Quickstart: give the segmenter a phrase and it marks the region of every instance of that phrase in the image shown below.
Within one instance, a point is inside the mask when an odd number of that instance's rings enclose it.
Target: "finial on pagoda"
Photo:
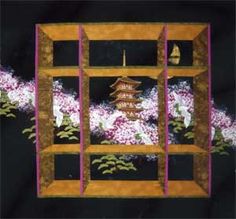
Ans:
[[[123,67],[127,66],[126,65],[126,50],[124,48],[123,53]]]

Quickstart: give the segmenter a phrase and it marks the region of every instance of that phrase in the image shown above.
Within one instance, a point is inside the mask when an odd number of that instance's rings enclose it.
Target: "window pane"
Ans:
[[[69,179],[67,180],[79,179],[80,173],[80,168],[79,155],[55,155],[55,180],[62,180]]]
[[[169,158],[169,176],[168,174],[169,180],[193,180],[193,155],[170,155]]]
[[[54,89],[53,102],[54,124],[54,144],[70,144],[79,143],[80,134],[79,129],[80,129],[79,124],[80,124],[79,117],[79,77],[53,77]]]
[[[108,154],[110,155],[95,155],[91,156],[91,179],[94,180],[158,180],[158,164],[157,157],[154,155],[114,155]]]
[[[127,51],[126,52],[126,66],[142,65],[146,66],[157,65],[157,41],[146,40],[140,40],[128,41],[116,40],[106,41],[100,40],[102,41],[90,41],[89,50],[90,48],[90,56],[89,60],[91,66],[122,66],[123,54],[123,50]]]
[[[157,117],[157,80],[147,77],[135,77],[123,78],[111,77],[95,78],[90,78],[90,118],[91,144],[121,144],[130,145],[141,144],[152,145],[158,143]]]
[[[53,44],[53,54],[54,56],[53,61],[53,65],[56,66],[77,66],[78,64],[78,46],[79,42],[77,41],[54,41]]]

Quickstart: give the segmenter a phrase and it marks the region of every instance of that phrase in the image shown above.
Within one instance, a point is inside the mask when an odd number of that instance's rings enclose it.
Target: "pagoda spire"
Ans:
[[[115,106],[120,110],[124,112],[125,112],[126,116],[131,120],[135,120],[139,118],[138,113],[143,110],[142,109],[137,107],[137,103],[139,103],[142,101],[134,96],[142,92],[141,90],[136,90],[136,89],[141,83],[141,82],[133,80],[133,79],[124,76],[122,77],[117,79],[115,83],[109,86],[114,90],[116,90],[109,95],[114,98],[116,99],[110,103],[117,105]],[[123,50],[123,67],[126,67],[126,52],[127,51]]]
[[[123,67],[126,67],[126,50],[123,50]]]

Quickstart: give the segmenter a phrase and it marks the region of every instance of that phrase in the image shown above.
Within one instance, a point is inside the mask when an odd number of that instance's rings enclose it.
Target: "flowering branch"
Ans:
[[[158,127],[157,129],[158,117],[157,111],[158,103],[157,86],[143,92],[140,98],[143,101],[139,104],[144,110],[140,112],[140,119],[135,121],[128,120],[124,113],[116,109],[108,103],[94,104],[90,104],[90,128],[92,135],[98,136],[102,137],[104,141],[109,141],[115,144],[143,144],[152,145],[158,144]],[[173,133],[169,134],[169,143],[173,143],[177,141],[175,134],[181,134],[187,139],[193,139],[194,135],[192,131],[193,125],[193,94],[190,85],[184,81],[174,85],[168,86],[169,124],[173,129]],[[0,112],[2,116],[14,117],[12,110],[18,109],[22,111],[33,112],[35,105],[35,86],[34,81],[25,82],[14,76],[12,71],[1,68],[0,71],[1,110]],[[58,131],[56,135],[60,138],[65,138],[69,140],[78,140],[75,134],[79,131],[79,101],[76,97],[76,93],[69,93],[65,90],[60,82],[57,81],[53,83],[53,112],[55,120],[55,129]],[[212,139],[217,149],[224,138],[224,144],[228,144],[236,145],[236,138],[235,133],[236,123],[224,111],[217,109],[213,101],[212,116]],[[219,138],[219,129],[223,138]]]

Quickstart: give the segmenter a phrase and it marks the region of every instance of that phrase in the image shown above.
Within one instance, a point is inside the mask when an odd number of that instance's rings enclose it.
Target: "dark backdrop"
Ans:
[[[234,79],[235,37],[234,32],[235,6],[233,1],[189,2],[136,2],[132,1],[128,2],[59,2],[1,1],[1,65],[12,67],[17,75],[27,80],[34,78],[34,23],[65,22],[101,22],[128,21],[145,22],[149,21],[162,22],[210,22],[212,27],[212,90],[214,99],[220,108],[227,108],[230,114],[234,114]],[[20,133],[28,124],[28,114],[16,112],[17,119],[1,119],[1,211],[2,217],[39,217],[56,217],[90,217],[97,218],[124,217],[143,218],[152,217],[197,218],[234,217],[234,196],[235,192],[234,163],[234,151],[230,149],[230,156],[213,155],[213,174],[212,197],[208,199],[119,199],[64,199],[60,198],[40,199],[36,197],[35,146]]]

